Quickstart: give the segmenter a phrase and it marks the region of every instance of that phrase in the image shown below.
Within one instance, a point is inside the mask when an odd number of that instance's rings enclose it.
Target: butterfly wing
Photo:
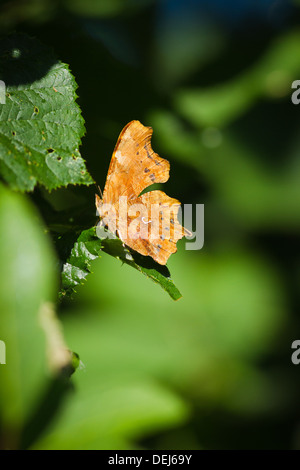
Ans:
[[[145,256],[150,256],[158,263],[164,265],[171,254],[177,251],[176,242],[190,233],[180,224],[178,217],[178,213],[180,209],[180,202],[177,200],[168,196],[162,191],[155,190],[146,193],[139,197],[132,206],[129,205],[129,215],[131,207],[135,207],[137,210],[137,217],[130,221],[127,227],[127,235],[126,239],[122,239],[124,243],[136,251]],[[143,210],[139,209],[141,204]]]
[[[140,196],[143,190],[154,183],[163,183],[168,180],[170,165],[168,161],[160,157],[152,150],[151,145],[152,128],[143,126],[139,121],[132,121],[122,130],[115,147],[108,172],[102,200],[96,196],[96,205],[100,216],[111,231],[116,231],[123,242],[136,251],[145,256],[150,256],[157,262],[164,265],[171,254],[177,251],[176,242],[189,232],[178,222],[179,201],[168,196],[163,191],[151,191]],[[120,200],[125,197],[128,211],[125,217],[121,217]],[[132,210],[138,206],[138,216],[134,215]],[[106,205],[110,206],[106,214]]]
[[[160,157],[152,150],[151,145],[152,128],[144,126],[138,121],[132,121],[124,127],[119,137],[113,153],[103,194],[103,203],[117,204],[120,196],[126,196],[129,201],[138,197],[143,190],[154,183],[163,183],[168,181],[170,165],[168,161]]]

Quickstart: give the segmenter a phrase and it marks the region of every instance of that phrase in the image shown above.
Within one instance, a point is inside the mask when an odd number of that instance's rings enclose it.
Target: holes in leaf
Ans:
[[[57,161],[61,161],[62,159],[62,157],[58,156],[57,159]]]
[[[49,148],[48,147],[47,152],[50,153],[54,152],[54,149],[53,148]]]
[[[36,105],[34,108],[34,113],[37,114],[39,113],[39,109]]]
[[[12,136],[15,136],[16,134],[16,132],[14,131],[12,131]]]

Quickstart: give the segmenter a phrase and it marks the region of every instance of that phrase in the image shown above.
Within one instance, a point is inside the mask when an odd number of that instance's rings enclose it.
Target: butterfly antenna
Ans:
[[[101,198],[102,200],[103,198],[103,193],[100,186],[98,185],[97,185]]]

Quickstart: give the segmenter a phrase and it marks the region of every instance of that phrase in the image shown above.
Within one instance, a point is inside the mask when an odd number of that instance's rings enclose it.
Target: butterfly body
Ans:
[[[143,190],[154,183],[165,183],[169,177],[170,165],[168,161],[158,156],[151,148],[152,128],[143,126],[139,121],[131,121],[122,131],[116,144],[110,164],[102,199],[96,194],[96,206],[102,225],[106,226],[110,231],[115,232],[126,245],[145,256],[150,256],[157,262],[164,265],[171,254],[177,251],[176,242],[183,237],[190,234],[178,221],[178,212],[180,208],[180,202],[168,196],[163,192],[158,190],[151,191],[141,194]]]

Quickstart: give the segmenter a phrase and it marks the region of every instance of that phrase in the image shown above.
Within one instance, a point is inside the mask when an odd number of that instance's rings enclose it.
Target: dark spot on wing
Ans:
[[[156,178],[154,174],[153,173],[150,175],[149,176],[152,182],[154,182]]]
[[[161,240],[165,240],[165,236],[163,235],[161,235],[160,238]]]
[[[171,217],[170,222],[173,226],[174,224],[174,219],[172,218]]]
[[[144,147],[145,151],[146,149],[147,156],[149,159],[153,159],[152,155],[151,155],[147,146],[147,144],[145,144]]]
[[[144,171],[146,173],[150,172],[151,171],[147,168],[145,168]]]

